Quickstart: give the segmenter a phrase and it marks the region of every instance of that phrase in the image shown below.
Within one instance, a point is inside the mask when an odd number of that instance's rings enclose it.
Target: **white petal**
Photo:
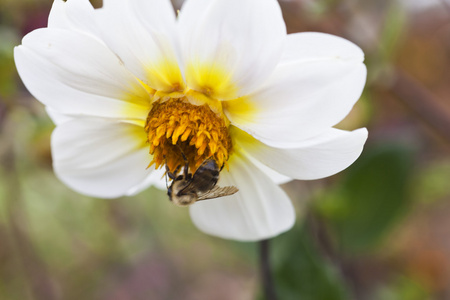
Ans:
[[[124,195],[131,189],[140,184],[150,175],[151,170],[145,169],[151,160],[146,143],[144,128],[127,123],[115,122],[110,120],[97,118],[80,118],[58,125],[52,134],[52,146],[53,164],[56,175],[66,184],[76,191],[86,195],[104,198],[114,198]]]
[[[50,118],[53,122],[55,125],[59,125],[68,121],[73,120],[73,117],[65,114],[63,114],[47,106],[46,105],[45,109]]]
[[[280,59],[286,36],[286,30],[279,5],[276,0],[214,0],[189,0],[184,3],[179,16],[179,23],[181,46],[186,72],[185,76],[189,87],[200,92],[209,91],[215,99],[232,99],[246,94],[260,84],[269,76]]]
[[[245,157],[251,161],[254,165],[274,182],[279,185],[284,184],[293,180],[293,178],[289,177],[278,172],[264,164],[250,154],[250,153],[246,152],[247,153],[244,153]]]
[[[78,32],[58,29],[37,29],[23,38],[23,45],[15,48],[15,60],[18,71],[25,85],[36,98],[49,107],[64,114],[83,115],[135,119],[145,119],[150,106],[148,93],[143,87],[123,66],[119,59],[108,49],[96,39]]]
[[[152,185],[158,188],[159,189],[165,190],[167,189],[166,185],[165,176],[165,172],[164,168],[159,168],[161,169],[156,170],[152,167],[150,167],[149,170],[151,173],[143,182],[127,191],[126,195],[129,196],[133,196],[139,193],[147,188]]]
[[[79,31],[94,36],[98,36],[98,29],[94,17],[94,9],[89,1],[90,0],[70,0],[66,1],[60,0],[54,0],[50,13],[48,23],[48,28],[55,28]]]
[[[164,168],[161,168],[157,170],[153,171],[149,180],[150,183],[158,189],[167,190],[167,185]]]
[[[236,194],[229,196],[197,202],[190,207],[191,218],[196,226],[206,233],[224,238],[245,241],[255,241],[273,237],[291,228],[295,222],[295,212],[290,200],[284,191],[249,161],[235,152],[229,162],[230,173],[224,169],[221,173],[220,186],[234,185],[240,189]]]
[[[67,20],[66,7],[66,2],[63,0],[54,0],[49,16],[48,23],[48,27],[67,29],[71,27],[71,25],[68,19]]]
[[[100,27],[102,40],[121,58],[125,65],[129,69],[140,79],[154,89],[166,91],[173,91],[178,84],[181,88],[184,84],[178,65],[178,59],[176,47],[176,20],[174,10],[169,0],[154,0],[150,1],[144,0],[125,1],[121,0],[105,0],[102,8],[95,11],[96,16]]]
[[[357,45],[343,38],[329,34],[314,32],[305,32],[301,33],[289,34],[286,41],[286,45],[280,63],[300,62],[313,61],[323,59],[330,59],[351,60],[359,62],[363,62],[364,58],[364,53]]]
[[[327,177],[336,174],[349,166],[359,157],[361,153],[368,134],[367,130],[363,128],[353,131],[347,131],[331,128],[322,134],[308,140],[304,140],[302,144],[290,149],[283,149],[271,147],[260,142],[249,135],[241,131],[235,133],[236,143],[252,156],[268,166],[281,173],[292,178],[306,180],[317,179]]]
[[[277,67],[273,75],[262,89],[244,98],[227,102],[225,112],[232,124],[244,130],[265,143],[279,147],[291,147],[304,139],[312,137],[337,124],[349,113],[361,94],[366,80],[366,66],[357,60],[345,60],[333,58],[314,61],[294,61],[290,63],[285,63]]]

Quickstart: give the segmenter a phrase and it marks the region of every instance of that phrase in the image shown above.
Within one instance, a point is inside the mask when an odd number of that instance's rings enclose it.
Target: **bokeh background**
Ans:
[[[365,92],[347,119],[337,126],[346,129],[369,127],[369,139],[362,156],[353,166],[337,175],[317,181],[295,181],[284,185],[297,210],[297,224],[292,230],[272,240],[270,257],[279,299],[326,300],[401,300],[450,299],[450,1],[440,0],[286,0],[280,2],[289,32],[314,31],[326,32],[347,38],[363,48],[369,73]],[[107,200],[84,197],[70,190],[55,178],[51,168],[50,137],[53,126],[40,104],[24,88],[14,66],[13,49],[25,34],[36,28],[45,27],[52,1],[48,0],[0,0],[0,300],[48,300],[63,299],[136,300],[143,299],[230,300],[263,299],[259,277],[258,244],[223,240],[200,233],[190,221],[187,210],[173,206],[167,199],[164,191],[151,188],[135,197]],[[179,8],[182,1],[174,1],[175,8]],[[102,1],[93,1],[98,8]]]

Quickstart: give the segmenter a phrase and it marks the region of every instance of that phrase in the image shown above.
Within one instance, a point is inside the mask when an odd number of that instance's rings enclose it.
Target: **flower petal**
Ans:
[[[102,39],[120,58],[128,69],[132,71],[139,79],[154,89],[168,92],[183,88],[184,82],[178,63],[176,44],[177,39],[176,32],[175,12],[169,0],[136,0],[132,1],[114,0],[104,0],[103,8],[95,10],[96,17],[101,30]]]
[[[303,32],[299,33],[289,34],[286,41],[286,45],[280,63],[284,63],[313,61],[323,59],[332,59],[349,60],[363,62],[364,58],[364,53],[357,45],[343,38],[329,34],[314,32]]]
[[[276,0],[249,0],[245,1],[237,0],[189,0],[184,3],[179,16],[179,25],[182,54],[185,67],[185,76],[189,87],[200,92],[204,92],[217,99],[233,99],[246,94],[264,81],[271,73],[280,59],[286,36],[286,30],[279,5]]]
[[[271,168],[285,175],[296,179],[309,180],[327,177],[336,174],[349,166],[359,157],[361,153],[368,134],[367,130],[364,128],[352,131],[347,131],[332,128],[315,137],[303,141],[302,145],[298,145],[294,148],[284,149],[271,147],[262,143],[241,130],[234,131],[234,135],[236,139],[236,144],[241,147],[252,156]]]
[[[191,218],[196,226],[206,233],[224,238],[245,241],[254,241],[273,237],[291,228],[295,222],[295,212],[290,200],[284,191],[241,154],[234,153],[229,162],[229,172],[222,170],[219,185],[224,186],[234,185],[240,189],[236,194],[229,196],[197,202],[190,207]]]
[[[73,117],[69,116],[70,115],[63,114],[47,106],[46,105],[45,109],[48,115],[55,125],[59,125],[68,121],[73,120]]]
[[[15,48],[15,60],[18,71],[25,85],[34,96],[44,104],[61,113],[75,115],[83,115],[135,119],[145,119],[149,109],[149,94],[144,88],[123,66],[119,59],[99,41],[89,36],[79,32],[57,29],[37,29],[23,38],[23,45]]]
[[[133,196],[139,193],[147,188],[152,185],[159,189],[166,190],[165,171],[164,167],[156,170],[155,170],[153,166],[148,169],[152,172],[151,173],[140,185],[135,186],[129,190],[127,191],[126,196]]]
[[[319,50],[315,60],[311,58],[286,61],[279,65],[264,87],[246,97],[225,103],[225,112],[232,124],[244,130],[265,143],[278,147],[291,147],[304,139],[313,137],[340,122],[350,111],[362,93],[366,78],[366,68],[357,54],[354,59],[340,58],[340,48],[336,46],[335,56],[330,55],[324,58]],[[329,43],[331,48],[337,43]],[[327,39],[325,39],[323,47],[325,47]]]
[[[139,185],[150,175],[151,171],[146,168],[151,159],[148,153],[148,147],[145,142],[146,138],[143,128],[132,124],[98,118],[78,118],[57,126],[52,135],[52,146],[53,164],[56,175],[67,185],[76,191],[86,195],[104,198],[114,198],[124,195],[130,190]]]
[[[251,161],[251,163],[255,165],[261,171],[267,176],[275,183],[279,185],[287,183],[293,180],[293,178],[289,177],[278,172],[264,164],[260,161],[247,152],[243,153],[247,159]]]
[[[91,34],[98,37],[98,29],[94,17],[94,9],[89,1],[90,0],[70,0],[66,1],[60,0],[54,0],[50,13],[48,23],[48,28],[55,28],[71,30],[76,30],[84,33]]]

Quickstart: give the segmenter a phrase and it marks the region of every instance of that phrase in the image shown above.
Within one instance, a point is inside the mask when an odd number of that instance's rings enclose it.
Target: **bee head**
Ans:
[[[172,202],[176,205],[182,207],[188,206],[196,202],[198,198],[196,194],[187,194],[185,195],[178,196],[176,197],[172,197]]]

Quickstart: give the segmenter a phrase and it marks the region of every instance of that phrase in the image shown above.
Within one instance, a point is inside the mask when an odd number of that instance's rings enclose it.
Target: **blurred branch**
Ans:
[[[263,240],[259,242],[260,248],[260,265],[261,277],[265,298],[267,300],[277,300],[275,289],[269,261],[269,240]]]
[[[450,115],[443,110],[436,99],[434,95],[429,92],[421,83],[411,77],[400,69],[396,69],[394,76],[394,83],[391,88],[391,92],[395,95],[410,109],[415,113],[438,133],[448,141],[450,141]]]

